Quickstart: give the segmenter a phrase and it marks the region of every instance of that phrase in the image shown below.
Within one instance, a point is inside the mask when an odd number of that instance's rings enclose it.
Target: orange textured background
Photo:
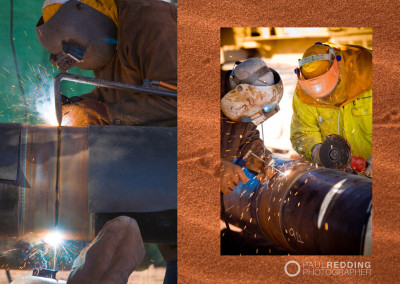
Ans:
[[[399,1],[271,1],[256,1],[180,0],[178,4],[178,76],[179,84],[178,117],[178,283],[220,283],[317,282],[392,283],[400,281],[399,251],[400,243],[400,161],[399,157],[400,135],[400,28]],[[293,27],[373,27],[373,123],[373,155],[374,159],[373,200],[373,256],[220,256],[219,216],[220,212],[219,189],[219,179],[216,175],[219,158],[219,92],[220,28],[236,26]],[[341,276],[300,276],[289,278],[284,272],[283,267],[289,259],[300,262],[353,261],[370,261],[372,266],[372,276],[345,277]]]

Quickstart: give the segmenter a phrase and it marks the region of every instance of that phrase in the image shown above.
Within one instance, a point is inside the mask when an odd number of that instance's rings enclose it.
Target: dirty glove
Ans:
[[[364,174],[367,175],[367,176],[372,178],[372,156],[368,158],[367,161],[367,165],[365,171],[364,169]]]
[[[264,157],[265,165],[262,171],[257,175],[257,179],[262,183],[260,184],[264,184],[267,182],[274,176],[276,172],[274,168],[275,166],[275,162],[273,156],[271,152],[267,150],[266,152],[266,156]]]
[[[222,162],[221,160],[221,186],[220,188],[222,193],[227,194],[229,194],[233,192],[233,188],[239,184],[240,181],[243,184],[247,183],[249,179],[248,178],[245,174],[241,167],[228,161],[223,160]]]
[[[77,126],[100,125],[111,125],[111,119],[108,108],[107,104],[103,103],[99,101],[88,99],[86,99],[78,102],[66,104],[62,106],[62,114],[63,112],[62,125],[65,126]]]
[[[120,216],[106,223],[95,239],[83,250],[73,264],[72,270],[67,281],[68,284],[94,283],[103,284],[126,284],[130,275],[136,266],[140,264],[144,258],[145,252],[143,241],[140,232],[139,228],[135,220],[126,216]]]
[[[274,162],[273,156],[271,152],[267,150],[265,150],[259,158],[257,155],[257,157],[252,154],[250,155],[246,161],[245,166],[248,169],[256,173],[257,173],[257,179],[263,184],[270,180],[275,173],[275,172],[274,168],[273,170]]]
[[[61,94],[61,101],[62,105],[71,104],[71,103],[75,103],[79,102],[83,100],[84,99],[78,96],[68,97],[67,97]]]

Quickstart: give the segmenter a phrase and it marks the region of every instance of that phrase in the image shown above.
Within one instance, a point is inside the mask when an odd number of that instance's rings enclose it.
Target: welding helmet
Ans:
[[[341,83],[341,63],[342,59],[340,55],[336,54],[335,49],[326,44],[316,43],[315,45],[306,50],[306,51],[303,55],[302,59],[299,59],[299,68],[294,69],[298,79],[298,84],[303,91],[318,101],[328,104],[340,104],[346,99],[345,94],[341,89],[339,93],[339,86],[343,87],[345,85]]]
[[[78,0],[47,0],[44,5],[48,2],[55,3],[63,3],[50,18],[45,23],[43,17],[40,18],[36,28],[38,38],[43,47],[50,52],[50,62],[65,72],[74,66],[88,70],[95,70],[101,68],[106,65],[115,53],[117,40],[117,27],[114,20],[98,10]]]
[[[283,94],[283,85],[279,74],[271,68],[268,68],[264,61],[259,58],[250,58],[241,63],[236,63],[229,78],[231,90],[221,99],[221,109],[225,116],[234,121],[252,122],[257,126],[279,111],[279,103]]]

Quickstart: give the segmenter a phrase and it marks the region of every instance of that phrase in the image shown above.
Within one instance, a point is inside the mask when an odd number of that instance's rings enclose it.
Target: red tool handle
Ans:
[[[352,161],[350,165],[350,168],[355,171],[361,172],[365,170],[366,166],[366,160],[364,158],[360,157],[354,157],[353,155]]]

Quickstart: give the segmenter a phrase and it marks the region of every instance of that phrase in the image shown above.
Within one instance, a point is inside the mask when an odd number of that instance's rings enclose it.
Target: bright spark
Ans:
[[[290,174],[291,170],[289,170],[283,173],[285,174],[282,175],[286,176]]]
[[[63,240],[62,237],[61,233],[57,231],[53,231],[45,236],[44,242],[53,247],[53,248],[57,248],[60,244],[61,245]]]

